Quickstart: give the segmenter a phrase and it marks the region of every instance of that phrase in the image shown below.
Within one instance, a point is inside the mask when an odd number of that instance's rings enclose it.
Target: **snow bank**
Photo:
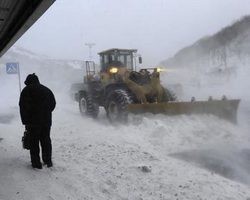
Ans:
[[[193,151],[199,152],[209,149],[220,149],[224,154],[235,145],[240,144],[242,148],[247,147],[249,139],[244,131],[239,127],[212,116],[183,116],[169,117],[160,115],[154,116],[149,115],[139,116],[130,115],[129,125],[112,126],[105,117],[105,113],[101,112],[98,120],[80,117],[77,104],[65,97],[59,96],[57,108],[55,112],[52,130],[54,168],[50,169],[45,167],[41,170],[33,170],[30,166],[28,152],[21,149],[20,139],[23,129],[18,118],[18,109],[14,110],[17,117],[10,124],[0,124],[1,133],[0,137],[4,138],[0,143],[1,158],[0,163],[0,199],[126,199],[226,199],[246,199],[250,197],[249,186],[240,180],[232,180],[191,161],[191,159],[180,159],[172,154]],[[150,171],[142,171],[143,166]]]

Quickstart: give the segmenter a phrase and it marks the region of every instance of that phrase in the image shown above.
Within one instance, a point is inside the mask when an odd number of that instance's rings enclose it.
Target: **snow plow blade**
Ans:
[[[128,107],[128,111],[135,114],[145,113],[150,112],[148,113],[159,114],[173,115],[188,114],[211,114],[230,121],[230,122],[237,123],[237,112],[240,100],[238,99],[235,99],[231,100],[213,100],[205,101],[183,102],[167,102],[161,103],[139,104],[129,104]]]

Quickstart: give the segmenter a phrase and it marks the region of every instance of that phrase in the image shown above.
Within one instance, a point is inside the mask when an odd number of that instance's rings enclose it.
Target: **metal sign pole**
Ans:
[[[19,91],[21,94],[21,81],[20,70],[19,63],[17,62],[10,62],[6,63],[6,73],[9,74],[18,74],[19,87]]]
[[[19,85],[19,89],[21,95],[21,83],[20,70],[19,63],[17,63],[18,73]]]

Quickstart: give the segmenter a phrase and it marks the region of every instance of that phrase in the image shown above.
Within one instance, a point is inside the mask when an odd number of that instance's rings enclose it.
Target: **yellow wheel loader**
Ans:
[[[108,117],[111,122],[119,121],[122,122],[126,121],[129,112],[137,114],[138,113],[145,113],[147,112],[156,114],[160,113],[169,115],[188,114],[212,114],[225,119],[235,122],[237,121],[237,111],[240,100],[238,99],[228,100],[225,96],[220,100],[212,100],[212,97],[207,101],[196,101],[193,97],[190,102],[179,102],[173,92],[162,86],[160,80],[160,68],[147,68],[136,71],[136,49],[110,49],[99,53],[100,59],[100,69],[97,73],[94,62],[86,61],[86,74],[84,77],[84,82],[78,86],[78,90],[75,94],[75,99],[79,104],[80,114],[94,117],[94,118],[98,116],[100,106],[104,107]],[[139,63],[141,63],[141,57],[139,57]]]

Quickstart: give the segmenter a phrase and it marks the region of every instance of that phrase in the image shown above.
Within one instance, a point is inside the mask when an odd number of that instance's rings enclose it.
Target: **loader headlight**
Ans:
[[[161,72],[164,70],[160,68],[157,68],[156,71],[160,73]]]
[[[110,73],[114,74],[112,73],[117,73],[118,72],[118,68],[114,67],[112,67],[111,69],[110,67],[110,71],[109,69]]]

